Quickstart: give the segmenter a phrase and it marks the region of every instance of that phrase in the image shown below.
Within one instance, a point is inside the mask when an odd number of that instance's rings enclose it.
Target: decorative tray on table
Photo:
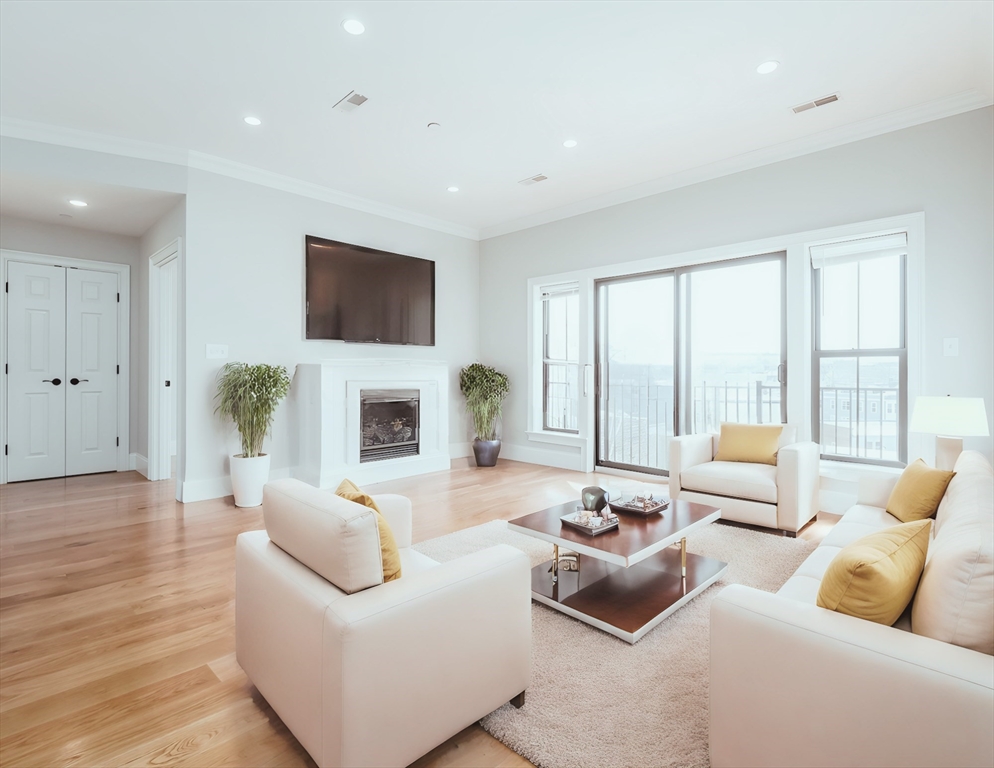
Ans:
[[[637,495],[627,498],[623,495],[618,501],[609,501],[608,504],[611,510],[616,513],[623,513],[647,516],[661,512],[669,506],[671,500],[667,498],[655,499],[651,493],[647,495]]]
[[[561,516],[562,523],[576,529],[584,532],[590,535],[597,535],[608,531],[617,529],[619,525],[619,520],[616,514],[606,520],[596,514],[589,517],[589,522],[586,523],[582,522],[583,518],[582,509],[575,512]]]

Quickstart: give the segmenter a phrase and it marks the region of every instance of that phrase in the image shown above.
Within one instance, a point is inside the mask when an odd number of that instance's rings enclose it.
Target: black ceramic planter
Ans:
[[[496,465],[501,445],[501,440],[484,440],[476,439],[473,444],[473,448],[477,466],[482,467],[492,467]]]

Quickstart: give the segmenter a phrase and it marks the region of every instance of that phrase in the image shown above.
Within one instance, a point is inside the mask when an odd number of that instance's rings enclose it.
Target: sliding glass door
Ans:
[[[720,422],[783,423],[786,413],[785,254],[779,253],[598,282],[596,297],[597,339],[597,464],[665,475],[669,468],[669,440],[673,435],[720,430]]]
[[[597,333],[598,355],[597,378],[597,419],[598,463],[602,465],[658,473],[667,471],[669,438],[674,435],[674,276],[671,272],[602,282],[597,285]]]
[[[689,433],[718,432],[721,422],[762,423],[782,423],[785,419],[785,374],[786,344],[783,278],[785,260],[778,255],[720,263],[688,270],[680,278],[687,281],[688,311],[687,355],[689,374]]]

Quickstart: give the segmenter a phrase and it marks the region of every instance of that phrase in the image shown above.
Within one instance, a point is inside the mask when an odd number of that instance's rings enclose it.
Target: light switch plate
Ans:
[[[223,359],[228,357],[228,346],[223,344],[206,344],[206,359]]]
[[[944,338],[943,343],[943,355],[949,357],[957,357],[959,353],[959,339],[955,337],[953,338]]]

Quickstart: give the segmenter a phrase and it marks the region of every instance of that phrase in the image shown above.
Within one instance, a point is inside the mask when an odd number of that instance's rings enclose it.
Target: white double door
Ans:
[[[118,275],[114,273],[16,262],[8,262],[7,341],[7,475],[10,482],[117,470],[118,426]]]

